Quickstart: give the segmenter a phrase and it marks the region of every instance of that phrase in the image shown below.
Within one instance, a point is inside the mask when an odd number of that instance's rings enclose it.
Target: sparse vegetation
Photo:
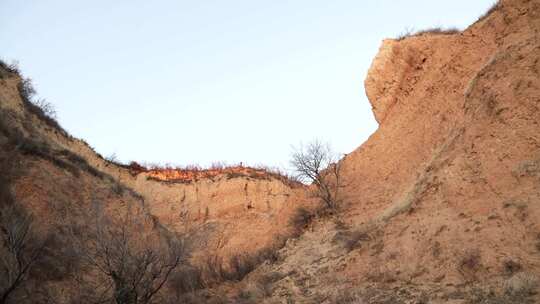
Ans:
[[[461,274],[466,280],[472,280],[476,279],[476,274],[481,266],[481,256],[479,251],[475,249],[469,249],[464,252],[461,257],[458,266],[458,270]]]
[[[511,276],[518,272],[522,270],[522,268],[523,268],[521,264],[511,259],[506,259],[503,263],[503,274],[507,276]]]
[[[427,35],[451,35],[456,34],[461,32],[459,29],[455,28],[449,28],[445,29],[440,27],[433,27],[435,28],[431,28],[418,31],[413,31],[412,29],[408,29],[403,32],[396,37],[395,40],[400,41],[410,37],[417,37]]]
[[[18,88],[19,94],[23,102],[23,104],[28,111],[39,119],[43,121],[47,126],[51,127],[65,135],[68,136],[67,132],[61,127],[56,118],[56,111],[53,105],[44,99],[36,99],[36,91],[32,83],[31,79],[22,77],[21,81],[18,84]]]
[[[505,290],[506,294],[516,297],[524,298],[534,294],[538,287],[538,278],[534,274],[530,273],[523,272],[519,272],[506,281],[504,285]]]
[[[304,145],[294,148],[292,155],[291,164],[297,174],[297,179],[303,182],[310,183],[315,186],[314,196],[320,199],[328,208],[333,210],[337,209],[341,202],[341,194],[340,190],[344,186],[342,181],[341,170],[341,164],[337,156],[331,149],[329,144],[324,144],[317,140],[313,141],[304,146]]]
[[[364,301],[361,294],[359,290],[349,289],[345,289],[339,291],[334,295],[332,300],[331,303],[340,304],[362,304],[365,302]]]
[[[172,273],[181,263],[185,255],[182,243],[174,239],[156,240],[145,239],[140,233],[136,233],[142,229],[142,223],[135,220],[128,210],[120,223],[115,223],[104,215],[100,209],[100,206],[96,204],[93,217],[95,221],[95,232],[84,238],[74,236],[73,240],[83,262],[98,274],[98,286],[110,286],[112,290],[105,288],[98,297],[98,301],[113,301],[118,304],[150,303],[167,282]]]
[[[34,226],[34,218],[24,210],[15,200],[10,188],[11,182],[18,173],[12,164],[12,160],[8,158],[0,159],[0,198],[0,304],[12,303],[16,302],[15,297],[18,292],[24,289],[30,278],[30,274],[43,262],[46,256],[46,248],[50,239],[47,233],[42,233],[42,236],[38,235]]]
[[[4,61],[5,60],[0,60],[0,79],[6,78],[8,75],[9,74],[15,74],[19,75],[20,73],[19,67],[17,62],[13,62],[9,64]]]
[[[485,19],[485,18],[489,16],[493,13],[500,8],[500,1],[496,1],[488,10],[477,19],[476,23],[481,21]]]
[[[315,216],[314,213],[303,207],[299,207],[301,208],[296,209],[289,221],[290,224],[293,229],[293,236],[299,236],[308,226]]]
[[[1,262],[0,273],[0,304],[8,303],[13,294],[23,287],[29,277],[30,272],[40,263],[44,256],[45,250],[47,243],[47,237],[40,239],[34,230],[32,217],[13,202],[11,204],[2,206],[0,210],[0,239],[2,242],[2,247],[0,247],[0,258]]]
[[[206,287],[203,280],[202,273],[201,269],[190,265],[180,265],[172,274],[170,279],[167,284],[169,289],[173,291],[178,302],[186,293],[191,293]]]
[[[363,230],[354,230],[352,231],[347,231],[339,232],[336,236],[334,240],[336,241],[340,241],[347,250],[348,251],[352,251],[356,249],[361,247],[364,242],[368,242],[372,240],[370,234]]]

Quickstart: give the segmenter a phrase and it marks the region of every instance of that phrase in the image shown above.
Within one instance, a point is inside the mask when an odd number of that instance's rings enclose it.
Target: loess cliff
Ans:
[[[340,160],[344,183],[342,204],[336,212],[325,212],[310,194],[312,189],[273,172],[241,166],[208,170],[148,169],[135,165],[123,166],[105,160],[83,141],[74,138],[38,113],[25,98],[23,78],[8,68],[0,67],[0,162],[2,173],[0,199],[9,192],[34,219],[42,231],[55,231],[59,248],[69,246],[69,230],[93,228],[88,216],[98,207],[111,218],[120,220],[128,210],[143,222],[139,235],[153,244],[174,236],[182,239],[189,254],[183,264],[199,274],[181,273],[181,284],[168,284],[157,302],[181,303],[540,303],[540,150],[540,0],[501,0],[482,18],[462,32],[426,31],[397,39],[385,40],[372,64],[364,85],[379,127],[369,140]],[[69,269],[53,264],[60,274],[37,275],[29,279],[28,289],[38,290],[39,281],[53,291],[59,302],[66,303],[81,295],[72,285],[73,273],[84,271],[76,266]],[[32,303],[23,293],[17,299]],[[219,274],[212,267],[224,267]]]

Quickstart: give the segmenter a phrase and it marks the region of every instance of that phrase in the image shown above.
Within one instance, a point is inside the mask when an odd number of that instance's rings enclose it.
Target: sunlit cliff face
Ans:
[[[280,171],[263,168],[254,168],[241,165],[225,167],[225,166],[214,167],[206,169],[196,168],[174,168],[170,167],[156,168],[147,168],[134,162],[129,165],[130,170],[133,175],[144,174],[150,179],[167,182],[184,183],[188,183],[203,179],[211,179],[219,176],[223,176],[229,179],[237,177],[242,177],[258,179],[268,179],[273,178],[278,179],[292,186],[300,186],[301,184]]]

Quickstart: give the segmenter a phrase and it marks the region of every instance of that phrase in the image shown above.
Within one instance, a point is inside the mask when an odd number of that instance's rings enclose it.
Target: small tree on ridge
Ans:
[[[291,163],[296,173],[299,180],[305,183],[309,183],[316,186],[315,196],[322,200],[327,207],[332,209],[336,209],[340,202],[340,189],[342,186],[341,165],[336,153],[332,151],[331,146],[318,140],[314,140],[306,145],[301,145],[293,148]]]

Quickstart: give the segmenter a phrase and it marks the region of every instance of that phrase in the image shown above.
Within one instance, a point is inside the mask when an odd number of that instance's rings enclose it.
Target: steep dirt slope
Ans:
[[[90,214],[98,214],[115,224],[124,219],[128,211],[133,221],[140,224],[140,228],[137,232],[139,239],[152,243],[171,238],[174,234],[164,228],[149,212],[141,196],[122,186],[111,177],[94,169],[85,161],[76,155],[44,140],[36,131],[35,126],[42,124],[31,121],[36,118],[23,106],[11,109],[3,107],[13,98],[20,100],[20,96],[5,89],[5,85],[19,80],[16,76],[0,67],[0,158],[0,210],[2,221],[6,220],[5,212],[9,211],[11,206],[22,209],[23,214],[31,215],[33,219],[31,231],[23,244],[25,248],[47,239],[45,250],[40,253],[40,262],[30,270],[29,281],[10,295],[7,303],[51,303],[53,299],[59,303],[78,302],[83,296],[96,290],[83,290],[81,286],[75,284],[74,278],[88,274],[88,270],[82,270],[79,259],[74,254],[73,235],[89,235],[95,231],[94,220]],[[11,261],[5,253],[6,244],[2,243],[2,274],[9,273],[10,278],[14,274],[6,270]],[[5,277],[1,277],[2,293],[5,286]],[[2,238],[6,231],[2,230]]]
[[[19,201],[37,217],[54,225],[67,219],[77,221],[77,214],[86,215],[94,202],[99,202],[111,209],[110,214],[122,214],[128,205],[137,206],[156,225],[165,231],[184,236],[194,264],[204,264],[207,259],[219,256],[220,263],[227,269],[231,257],[240,255],[243,259],[271,252],[275,248],[281,246],[286,238],[298,232],[289,223],[289,218],[303,198],[303,185],[266,170],[237,167],[192,172],[188,170],[143,170],[139,167],[119,165],[105,160],[83,141],[72,137],[53,121],[38,113],[29,102],[25,102],[25,81],[7,68],[0,69],[0,112],[5,145],[3,152],[7,162],[13,163],[10,159],[20,159],[23,164],[14,167],[29,167],[18,177],[13,179],[13,189]],[[21,142],[26,143],[21,146],[28,149],[24,151],[20,150]],[[13,150],[14,155],[7,155],[8,150]]]
[[[397,40],[385,40],[365,80],[366,91],[380,126],[365,144],[343,159],[346,209],[335,221],[318,221],[313,231],[286,245],[280,262],[260,268],[245,287],[260,296],[260,282],[265,273],[278,272],[267,302],[324,303],[473,303],[524,303],[540,299],[528,296],[540,275],[540,159],[540,0],[507,0],[500,2],[491,13],[461,33],[426,33]]]
[[[540,0],[502,0],[491,13],[461,33],[425,33],[396,40],[385,40],[365,80],[366,91],[380,126],[367,142],[341,160],[345,185],[342,210],[336,215],[315,220],[300,238],[286,240],[296,232],[288,221],[295,209],[310,202],[304,187],[270,174],[255,174],[249,169],[185,178],[185,172],[137,170],[107,162],[82,141],[73,138],[53,124],[35,116],[20,97],[20,78],[0,69],[1,160],[25,168],[11,183],[19,201],[39,218],[40,226],[50,227],[69,219],[76,222],[89,212],[94,201],[102,201],[108,215],[119,217],[129,205],[147,222],[146,233],[161,235],[177,234],[186,236],[195,262],[204,262],[209,255],[230,256],[256,253],[269,246],[286,246],[241,281],[199,291],[182,300],[195,303],[468,303],[540,303],[535,283],[540,277],[540,58]],[[21,141],[14,140],[13,130],[18,130]],[[221,292],[233,300],[218,299]]]

